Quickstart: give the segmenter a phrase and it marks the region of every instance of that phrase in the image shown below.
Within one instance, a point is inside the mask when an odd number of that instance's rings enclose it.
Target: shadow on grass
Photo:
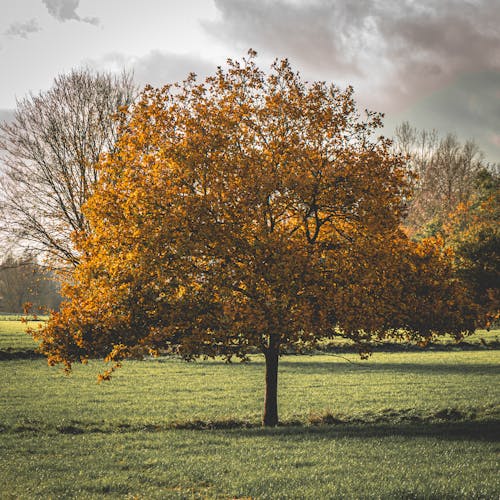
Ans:
[[[429,413],[420,413],[410,409],[385,409],[376,414],[361,415],[357,417],[351,416],[333,415],[329,412],[309,416],[306,420],[288,420],[273,428],[263,428],[258,422],[232,418],[213,420],[189,420],[153,423],[100,421],[95,422],[72,420],[59,425],[48,424],[41,421],[29,420],[10,427],[0,426],[0,433],[70,434],[74,435],[100,433],[108,434],[121,433],[155,433],[168,431],[199,432],[212,431],[218,433],[228,432],[232,435],[249,436],[293,437],[298,439],[331,438],[351,437],[355,438],[400,436],[427,437],[456,440],[478,440],[496,442],[500,441],[500,421],[496,407],[464,410],[449,408]]]
[[[233,435],[244,437],[263,436],[285,439],[291,438],[298,441],[304,441],[346,438],[358,438],[409,437],[436,438],[442,440],[452,440],[500,442],[500,421],[496,420],[489,421],[459,422],[406,423],[392,424],[351,424],[329,425],[307,426],[285,425],[274,428],[255,427],[244,429],[235,429],[228,431]]]
[[[453,374],[464,375],[469,374],[492,375],[500,375],[499,365],[494,363],[452,363],[448,362],[422,363],[407,362],[403,360],[399,363],[378,362],[376,358],[365,360],[357,359],[353,361],[340,355],[322,353],[326,356],[331,356],[331,361],[322,361],[310,360],[316,355],[286,355],[279,360],[279,374],[290,372],[294,374],[307,375],[331,373],[336,374],[363,372],[363,373],[386,372],[400,372],[406,375],[412,374],[421,375],[442,375]],[[227,363],[221,360],[196,360],[191,362],[191,367],[202,368],[211,368],[215,367],[233,370],[264,370],[264,361],[263,357],[242,363],[238,362]],[[163,363],[176,362],[183,367],[190,365],[181,359],[163,357],[148,361],[154,363]],[[199,375],[196,371],[193,375]]]
[[[352,372],[356,370],[367,372],[403,372],[406,374],[469,374],[496,375],[500,374],[500,369],[498,364],[490,363],[480,363],[468,364],[458,363],[454,364],[448,363],[409,363],[405,362],[397,363],[380,363],[372,360],[340,363],[311,361],[289,361],[282,359],[279,364],[281,370],[288,370],[289,369],[295,373],[299,372],[303,374],[323,373],[327,372],[331,373]]]
[[[418,422],[414,423],[406,422],[392,424],[386,423],[382,424],[378,423],[366,424],[359,423],[308,425],[296,422],[285,422],[276,428],[264,428],[260,424],[241,421],[201,422],[197,421],[164,425],[160,424],[132,425],[123,424],[117,427],[98,426],[87,423],[61,426],[54,428],[43,428],[27,425],[14,427],[11,431],[15,433],[58,434],[80,435],[85,434],[138,433],[158,433],[171,431],[188,432],[209,432],[222,435],[228,435],[242,437],[262,437],[310,441],[328,439],[357,438],[411,437],[432,438],[443,440],[450,440],[500,442],[500,420],[485,420],[468,422]]]
[[[413,343],[384,342],[368,344],[372,352],[383,352],[387,353],[394,352],[418,352],[431,351],[446,352],[496,350],[500,349],[500,342],[496,340],[484,341],[483,338],[476,342],[470,342],[464,341],[456,343],[452,341],[445,343],[429,343],[425,348]],[[322,348],[318,348],[318,352],[331,353],[359,353],[357,347],[353,345],[338,345],[330,344]]]
[[[0,361],[20,360],[31,359],[40,359],[46,357],[42,354],[33,349],[18,349],[9,347],[5,349],[0,350]]]

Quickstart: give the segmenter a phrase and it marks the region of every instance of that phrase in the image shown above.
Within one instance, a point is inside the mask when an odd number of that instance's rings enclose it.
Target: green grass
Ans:
[[[76,368],[69,378],[42,359],[0,360],[0,498],[9,498],[281,498],[498,498],[500,491],[498,478],[499,393],[499,350],[485,350],[376,353],[366,362],[351,354],[341,357],[329,354],[283,357],[280,362],[279,389],[280,418],[287,425],[271,430],[259,428],[263,394],[264,366],[262,356],[254,356],[250,364],[227,364],[215,360],[187,364],[174,358],[126,362],[110,383],[96,384],[96,374],[106,366],[97,360]],[[17,332],[1,330],[0,336],[8,337]],[[220,427],[212,430],[194,430],[205,427]]]
[[[0,316],[0,352],[5,351],[25,351],[34,350],[37,345],[32,338],[26,332],[27,327],[37,327],[43,318],[39,320],[33,321],[31,320],[26,323],[21,322],[21,316],[4,316]]]
[[[22,318],[25,316],[23,314],[13,313],[0,313],[0,321],[18,321]]]
[[[49,316],[47,315],[28,315],[13,313],[0,313],[0,321],[7,321],[22,322],[22,319],[27,319],[31,321],[38,320],[43,321],[47,320]]]
[[[98,427],[161,425],[192,420],[214,421],[232,419],[259,423],[263,396],[263,359],[257,355],[251,363],[229,365],[214,360],[188,364],[179,360],[128,361],[110,383],[96,384],[96,375],[106,366],[100,361],[90,362],[88,366],[76,366],[71,377],[64,376],[59,369],[48,367],[43,359],[2,361],[0,375],[0,424],[9,429],[25,425],[46,430],[52,430],[71,423],[85,428]],[[425,417],[451,407],[466,414],[476,409],[481,414],[499,401],[498,374],[499,351],[472,351],[474,352],[377,353],[368,361],[359,361],[354,354],[348,357],[355,365],[333,355],[289,356],[280,361],[280,414],[282,419],[307,421],[309,416],[329,412],[339,417],[360,418],[366,420],[388,411],[412,411]]]
[[[407,498],[498,498],[499,488],[495,453],[498,449],[491,430],[475,434],[465,424],[432,428],[420,433],[411,427],[382,429],[372,428],[289,428],[270,430],[252,429],[225,431],[196,431],[134,432],[103,434],[59,435],[8,434],[4,437],[0,454],[0,490],[5,498],[204,498],[392,498],[396,499]]]

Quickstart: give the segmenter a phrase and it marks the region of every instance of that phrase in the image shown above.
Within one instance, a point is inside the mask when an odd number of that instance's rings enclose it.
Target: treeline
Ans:
[[[18,257],[8,254],[0,264],[0,312],[23,313],[26,306],[30,306],[31,313],[43,313],[49,310],[57,310],[62,299],[59,293],[59,285],[51,271],[44,268],[31,256]]]
[[[478,308],[486,326],[498,321],[500,305],[500,259],[499,255],[500,241],[499,227],[500,219],[500,165],[488,163],[477,144],[472,139],[462,143],[452,133],[441,137],[436,131],[418,130],[405,121],[396,131],[394,142],[395,150],[408,158],[414,186],[413,195],[408,201],[407,215],[402,222],[411,237],[418,240],[428,237],[442,238],[446,249],[452,252],[457,277],[465,283]]]

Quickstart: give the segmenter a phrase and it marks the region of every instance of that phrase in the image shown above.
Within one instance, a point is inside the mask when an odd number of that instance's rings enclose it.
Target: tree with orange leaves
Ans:
[[[459,204],[449,216],[443,230],[447,244],[454,252],[456,274],[466,286],[478,309],[480,325],[489,328],[500,320],[500,232],[499,228],[500,214],[500,176],[498,171],[483,169],[477,174],[474,187],[475,189],[468,202]]]
[[[91,231],[76,239],[83,258],[64,290],[67,301],[38,335],[50,364],[82,362],[97,355],[119,364],[122,359],[147,353],[176,353],[188,360],[198,356],[246,357],[257,349],[264,354],[266,363],[266,389],[263,424],[273,426],[278,423],[277,388],[279,355],[291,347],[314,346],[318,340],[340,334],[355,341],[363,354],[369,341],[393,333],[424,341],[441,332],[460,334],[474,327],[459,286],[454,282],[438,242],[411,243],[399,228],[408,189],[408,173],[403,159],[391,153],[389,140],[374,137],[382,116],[368,111],[364,120],[358,116],[351,87],[343,90],[323,82],[305,83],[285,59],[274,63],[268,75],[256,65],[253,50],[245,60],[233,61],[200,84],[192,74],[182,83],[157,89],[146,87],[139,102],[129,111],[114,151],[101,160],[99,182],[85,209]]]

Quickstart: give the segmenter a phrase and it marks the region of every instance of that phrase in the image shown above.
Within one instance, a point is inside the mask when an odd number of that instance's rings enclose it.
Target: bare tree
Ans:
[[[406,224],[413,229],[418,230],[431,223],[439,226],[450,212],[454,210],[459,204],[467,202],[474,192],[475,179],[480,171],[485,166],[482,153],[476,143],[471,139],[462,144],[452,133],[440,138],[435,130],[430,131],[414,129],[407,121],[396,129],[395,138],[395,147],[397,151],[409,157],[412,169],[417,174],[414,196],[410,203]]]
[[[86,231],[87,223],[81,209],[82,205],[88,197],[98,176],[95,166],[101,153],[113,149],[117,133],[117,123],[115,116],[119,109],[132,103],[137,91],[130,74],[125,73],[119,76],[83,69],[56,78],[51,89],[38,95],[31,95],[18,102],[13,122],[0,124],[0,146],[2,157],[2,171],[0,201],[0,230],[11,242],[29,249],[31,253],[42,254],[60,266],[77,265],[79,257],[71,241],[71,234],[75,231]]]

